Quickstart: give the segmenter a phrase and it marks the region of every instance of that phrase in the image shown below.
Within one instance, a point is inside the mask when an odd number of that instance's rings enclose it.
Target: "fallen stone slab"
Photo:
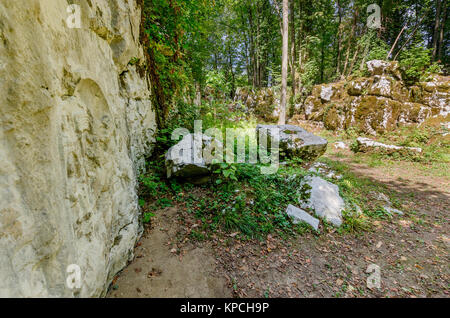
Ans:
[[[341,226],[343,221],[342,216],[342,212],[345,207],[345,203],[339,193],[339,187],[336,185],[316,176],[308,176],[303,179],[299,193],[299,201],[303,209],[308,209],[314,211],[316,215],[337,227]]]
[[[357,145],[356,152],[383,152],[389,154],[396,152],[402,152],[420,154],[423,150],[420,148],[408,147],[404,147],[392,145],[382,144],[384,143],[377,142],[368,138],[359,137],[357,140]]]
[[[292,205],[288,205],[286,212],[288,216],[289,216],[293,219],[293,223],[295,224],[299,224],[303,222],[307,223],[317,231],[319,226],[320,221],[316,218],[313,217],[303,210]]]
[[[271,146],[272,137],[279,142],[280,156],[290,158],[299,158],[308,161],[313,161],[324,154],[326,152],[328,141],[311,133],[300,127],[291,125],[258,125],[256,129],[257,129],[258,138],[260,138],[260,147],[261,145],[261,138],[265,138],[267,141],[267,147]]]
[[[165,162],[168,178],[174,178],[174,177],[187,179],[187,181],[197,184],[207,182],[212,171],[212,162],[211,158],[205,158],[203,152],[206,147],[216,148],[217,149],[222,148],[220,143],[211,137],[203,134],[188,134],[178,143],[169,149],[165,157]]]

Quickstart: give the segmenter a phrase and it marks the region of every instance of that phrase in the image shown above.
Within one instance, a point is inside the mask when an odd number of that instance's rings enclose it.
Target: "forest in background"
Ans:
[[[148,236],[143,239],[142,257],[118,280],[111,295],[161,295],[151,284],[140,285],[136,292],[135,277],[139,278],[143,265],[152,264],[151,276],[164,283],[164,295],[175,295],[181,289],[172,279],[182,273],[182,285],[200,286],[198,278],[193,283],[184,271],[206,277],[216,269],[228,282],[216,282],[219,289],[226,284],[234,297],[406,297],[406,296],[448,295],[448,272],[442,255],[447,255],[449,154],[448,113],[448,77],[435,75],[449,74],[447,1],[376,1],[380,9],[380,28],[370,28],[367,22],[373,12],[373,1],[319,0],[142,0],[143,8],[141,39],[146,49],[146,61],[130,61],[145,69],[152,83],[154,102],[159,128],[152,153],[146,162],[147,171],[139,177],[139,203]],[[282,118],[291,125],[282,127],[296,147],[311,147],[295,131],[303,131],[325,140],[325,148],[314,144],[314,148],[325,150],[314,159],[303,152],[288,157],[289,149],[280,149],[283,161],[275,174],[265,175],[261,169],[265,163],[234,163],[230,161],[209,165],[177,163],[171,155],[187,145],[194,134],[172,134],[178,127],[193,131],[194,121],[202,120],[202,128],[220,128],[226,134],[228,128],[249,128],[252,132],[258,124],[283,124]],[[372,247],[385,276],[383,291],[373,290],[366,286],[366,277],[348,269],[349,263],[365,270],[368,262],[376,261],[362,256]],[[336,227],[326,217],[319,217],[318,206],[333,210],[334,202],[343,202],[338,219],[343,223]],[[306,220],[313,216],[323,219],[309,224],[291,218],[292,209],[301,208]],[[196,260],[196,248],[206,248],[206,257],[210,255],[221,262],[205,268],[205,254]],[[245,129],[234,129],[244,140],[245,158],[250,157],[250,136],[246,143]],[[313,187],[326,190],[317,195],[317,207],[304,205],[312,198]],[[233,139],[219,141],[237,152]],[[432,249],[424,248],[424,240],[434,240]],[[169,243],[160,248],[161,232]],[[383,71],[374,72],[374,64],[387,67]],[[378,85],[382,79],[387,83],[383,93]],[[416,271],[405,269],[407,259]],[[176,257],[178,266],[166,266]],[[374,60],[397,61],[396,63],[372,62]],[[291,257],[298,251],[302,261]],[[155,251],[163,251],[155,262]],[[298,286],[290,283],[297,277]],[[198,270],[207,268],[208,275]],[[376,145],[365,148],[363,143]],[[165,270],[153,270],[159,265]],[[176,291],[165,287],[173,285]]]
[[[310,93],[313,86],[320,83],[328,83],[353,75],[364,75],[365,62],[374,59],[399,61],[406,82],[412,84],[430,73],[449,72],[449,45],[448,0],[319,0],[315,1],[295,0],[143,0],[143,25],[142,40],[147,47],[148,59],[147,65],[154,89],[160,128],[164,127],[170,109],[184,107],[178,104],[199,104],[207,86],[225,97],[233,98],[238,87],[262,88],[267,87],[280,87],[282,82],[283,16],[283,5],[288,6],[288,66],[287,79],[289,102],[303,101]],[[376,3],[381,9],[381,28],[373,29],[366,25],[371,13],[368,7]]]

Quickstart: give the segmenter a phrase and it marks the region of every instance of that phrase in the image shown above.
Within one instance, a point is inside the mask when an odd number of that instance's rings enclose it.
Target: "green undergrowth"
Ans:
[[[350,171],[349,167],[344,163],[336,161],[324,157],[319,159],[319,161],[328,165],[333,171],[342,176],[343,179],[331,181],[338,185],[342,196],[346,201],[348,203],[354,207],[353,212],[357,212],[355,207],[358,206],[365,215],[377,219],[387,219],[391,217],[390,214],[383,210],[382,206],[372,198],[374,194],[379,193],[385,194],[390,200],[394,208],[401,209],[403,201],[400,195],[389,190],[386,185],[374,181],[368,178],[359,176]]]
[[[450,176],[450,169],[448,169],[450,162],[450,138],[443,135],[449,133],[448,129],[441,127],[401,127],[395,130],[376,137],[370,136],[366,136],[369,138],[376,141],[387,144],[406,147],[422,148],[422,153],[417,153],[410,151],[406,151],[390,153],[378,152],[366,153],[356,152],[353,157],[353,162],[366,164],[370,167],[384,167],[395,166],[402,162],[407,162],[427,174],[437,176]],[[349,144],[351,149],[356,149],[356,140],[358,137],[367,137],[352,129],[346,131],[336,132],[327,130],[323,130],[318,134],[327,139],[330,144],[340,141],[344,141]],[[339,157],[346,157],[342,153],[336,152],[330,145],[327,152]]]
[[[213,175],[211,181],[205,185],[198,186],[173,180],[165,180],[165,168],[156,162],[148,163],[149,173],[141,177],[140,201],[144,211],[144,222],[151,222],[152,215],[160,209],[173,206],[184,211],[199,222],[200,226],[191,231],[190,236],[193,240],[204,240],[215,234],[226,234],[244,240],[255,238],[263,239],[269,234],[275,233],[284,238],[306,234],[319,235],[335,229],[322,220],[320,230],[316,232],[306,224],[294,225],[285,212],[288,205],[300,206],[299,198],[304,200],[308,198],[307,188],[300,186],[304,176],[311,174],[299,160],[294,160],[281,167],[277,173],[272,175],[261,174],[259,165],[242,164],[223,167],[225,171],[231,170],[230,174],[219,173]],[[323,158],[321,160],[343,177],[340,181],[329,180],[339,185],[342,196],[346,202],[347,207],[343,214],[344,222],[342,227],[336,230],[342,234],[356,234],[371,230],[373,219],[389,220],[393,216],[371,201],[369,192],[389,193],[386,188],[367,179],[356,177],[342,164]],[[400,201],[391,192],[391,199],[396,207],[401,207]]]
[[[394,160],[418,162],[425,164],[430,163],[450,163],[450,141],[448,138],[444,138],[443,135],[446,131],[442,128],[428,127],[420,128],[414,127],[402,127],[386,134],[380,137],[379,141],[386,143],[392,143],[399,146],[423,148],[423,154],[413,154],[401,156],[394,154],[390,157]]]

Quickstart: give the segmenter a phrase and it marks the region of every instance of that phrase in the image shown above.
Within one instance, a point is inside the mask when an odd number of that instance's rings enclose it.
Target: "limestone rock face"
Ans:
[[[354,78],[324,85],[318,85],[313,88],[312,93],[305,101],[304,106],[300,110],[308,120],[322,122],[327,129],[333,130],[348,129],[352,127],[367,134],[376,135],[396,129],[400,125],[420,125],[429,118],[439,116],[444,120],[450,113],[450,78],[436,75],[429,81],[409,88],[403,83],[398,62],[387,62],[375,60],[366,63],[371,77]]]
[[[129,62],[132,58],[143,59],[143,51],[139,44],[140,10],[135,1],[123,0],[58,1],[40,0],[1,0],[0,6],[0,297],[94,297],[104,295],[107,287],[116,273],[124,267],[132,256],[134,245],[140,234],[139,212],[136,190],[137,173],[144,167],[144,156],[151,150],[155,126],[155,117],[151,106],[149,84]],[[81,28],[69,28],[66,22],[69,17],[68,6],[74,3],[80,6]],[[69,275],[67,268],[72,264],[79,266],[81,277],[80,288],[70,289],[66,282]]]
[[[313,161],[324,154],[326,152],[328,141],[311,133],[300,127],[291,125],[257,125],[257,136],[264,138],[269,142],[268,147],[270,147],[270,141],[273,138],[278,141],[280,151],[280,155],[290,158],[297,157],[295,158],[300,158],[306,161]]]
[[[250,90],[247,88],[238,88],[235,95],[233,108],[236,109],[238,105],[243,105],[246,112],[254,114],[266,120],[271,121],[276,121],[279,117],[277,106],[279,102],[278,98],[272,88],[265,88],[257,90]]]

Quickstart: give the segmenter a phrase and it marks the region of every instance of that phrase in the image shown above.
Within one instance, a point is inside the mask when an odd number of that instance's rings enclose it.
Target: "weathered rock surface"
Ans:
[[[339,187],[336,185],[316,176],[307,176],[303,180],[300,191],[299,202],[302,208],[314,211],[316,215],[337,227],[341,226],[343,221],[342,218],[342,212],[345,208],[345,204],[339,193]]]
[[[204,134],[188,134],[178,143],[169,149],[165,156],[165,160],[168,178],[176,177],[181,178],[188,179],[191,181],[207,180],[200,177],[211,175],[212,170],[214,150],[223,149],[223,145],[218,141]]]
[[[278,97],[272,88],[267,88],[256,90],[250,90],[247,88],[238,88],[235,95],[234,102],[235,104],[234,109],[239,105],[243,106],[245,111],[249,113],[253,113],[259,117],[269,121],[274,121],[278,120],[279,112],[277,106],[279,103]]]
[[[0,297],[88,297],[104,295],[107,287],[116,273],[122,269],[132,257],[134,245],[140,234],[139,212],[136,189],[136,177],[145,165],[144,157],[151,150],[155,126],[154,113],[151,106],[149,84],[129,62],[133,58],[143,59],[142,49],[139,44],[140,12],[135,1],[119,0],[75,1],[81,9],[81,28],[69,28],[66,24],[68,6],[74,1],[22,0],[0,1],[0,242]],[[79,265],[81,272],[81,288],[72,290],[66,285],[67,267],[72,264]]]
[[[273,138],[279,142],[280,154],[283,154],[287,157],[294,158],[292,157],[300,158],[306,161],[313,161],[324,154],[326,152],[328,141],[311,133],[300,127],[291,125],[257,125],[257,133],[259,138],[266,138],[269,142]],[[267,147],[271,147],[269,143]]]
[[[401,211],[397,209],[393,208],[389,206],[385,206],[384,209],[385,210],[392,215],[395,214],[402,216],[404,215],[404,212]]]
[[[296,207],[292,205],[289,205],[286,211],[287,215],[293,219],[293,223],[295,224],[299,224],[303,222],[304,222],[310,225],[313,229],[317,231],[319,226],[320,221],[317,219],[313,217],[303,210]]]
[[[357,151],[362,152],[381,152],[391,154],[395,152],[414,153],[422,153],[423,150],[420,148],[408,147],[404,147],[392,145],[389,145],[374,141],[368,138],[359,137],[357,140]]]
[[[355,128],[360,131],[373,135],[381,134],[387,131],[391,131],[402,125],[420,125],[428,118],[435,116],[441,116],[443,121],[450,113],[450,77],[436,75],[429,81],[409,88],[403,83],[397,62],[387,62],[375,60],[367,63],[370,77],[352,78],[335,83],[320,85],[314,87],[311,95],[305,101],[304,106],[300,110],[308,120],[323,122],[326,128],[332,130]]]
[[[349,147],[343,142],[336,142],[334,145],[335,149],[346,149]]]

